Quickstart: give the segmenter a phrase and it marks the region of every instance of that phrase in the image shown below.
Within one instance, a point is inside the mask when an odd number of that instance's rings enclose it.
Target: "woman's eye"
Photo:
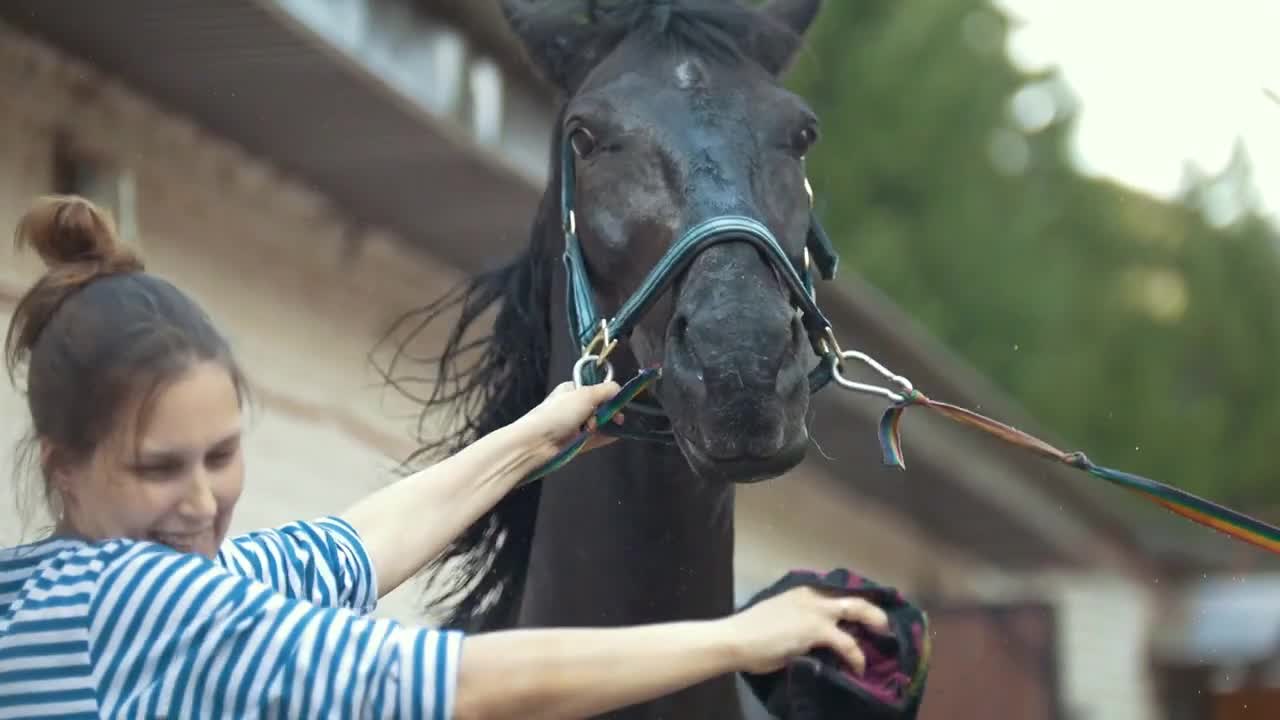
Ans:
[[[179,464],[167,464],[147,465],[137,468],[138,474],[144,478],[157,480],[166,479],[178,475],[183,467]]]
[[[235,450],[220,450],[209,455],[207,459],[208,465],[215,468],[219,468],[227,465],[235,458]]]

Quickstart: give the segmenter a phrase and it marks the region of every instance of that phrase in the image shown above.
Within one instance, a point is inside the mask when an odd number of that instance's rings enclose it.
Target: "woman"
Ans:
[[[368,616],[380,596],[399,585],[571,438],[618,386],[560,387],[526,416],[446,460],[375,493],[340,515],[224,539],[244,481],[240,411],[246,382],[222,334],[189,296],[145,270],[138,257],[119,246],[110,218],[82,198],[43,199],[19,223],[16,243],[36,250],[50,268],[19,301],[6,338],[6,356],[11,376],[24,369],[33,429],[29,447],[57,522],[53,537],[0,552],[0,718],[56,715],[62,717],[256,717],[553,718],[589,716],[668,693],[724,673],[770,671],[817,646],[833,648],[860,670],[863,654],[838,622],[856,622],[887,633],[885,613],[864,601],[826,597],[809,590],[792,591],[728,618],[615,629],[536,629],[475,634],[414,627]]]

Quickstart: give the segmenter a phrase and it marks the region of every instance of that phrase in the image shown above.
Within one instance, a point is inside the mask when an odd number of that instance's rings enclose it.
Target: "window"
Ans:
[[[53,177],[55,193],[79,195],[110,211],[122,239],[135,247],[139,241],[136,216],[136,188],[133,174],[127,169],[98,153],[91,152],[79,145],[67,134],[61,133],[55,139],[54,146]]]
[[[503,113],[503,79],[501,71],[496,63],[487,59],[481,58],[473,61],[468,70],[469,78],[469,95],[471,103],[471,129],[476,139],[484,145],[495,145],[501,140]]]

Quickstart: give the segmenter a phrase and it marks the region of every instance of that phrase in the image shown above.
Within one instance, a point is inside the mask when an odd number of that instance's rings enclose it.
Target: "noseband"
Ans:
[[[825,361],[835,347],[832,329],[815,300],[814,268],[823,280],[834,279],[839,258],[813,210],[813,193],[806,177],[810,223],[802,258],[798,261],[787,253],[767,226],[752,218],[736,215],[713,216],[689,228],[668,248],[640,285],[610,318],[598,312],[578,234],[575,209],[575,154],[567,137],[561,144],[561,213],[565,244],[563,258],[566,270],[566,304],[570,333],[582,352],[573,369],[573,380],[578,386],[613,380],[613,368],[608,358],[619,342],[627,340],[643,316],[700,252],[716,244],[743,241],[760,251],[785,282],[815,352],[821,359],[809,375],[810,393],[815,393],[831,381],[838,371],[833,363]],[[670,429],[639,428],[629,421],[625,426],[611,425],[603,431],[625,438],[650,440],[669,444],[674,441]],[[657,403],[636,397],[628,406],[627,412],[644,415],[669,424],[664,411]]]

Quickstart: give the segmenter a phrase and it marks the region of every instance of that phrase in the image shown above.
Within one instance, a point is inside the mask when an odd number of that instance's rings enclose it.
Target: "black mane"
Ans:
[[[441,458],[518,419],[547,395],[553,321],[549,315],[552,275],[561,247],[549,247],[559,240],[559,135],[551,142],[551,191],[545,194],[526,249],[501,268],[476,275],[424,307],[406,314],[388,331],[395,350],[387,366],[378,368],[386,384],[422,407],[418,420],[419,449],[404,462],[406,472],[422,461]],[[515,12],[510,19],[527,44],[558,48],[562,52],[589,46],[611,50],[626,42],[627,52],[653,52],[675,47],[725,61],[744,61],[744,42],[776,42],[778,47],[795,40],[795,35],[757,10],[727,0],[545,0]],[[540,483],[513,492],[460,536],[425,571],[430,586],[442,581],[429,600],[431,609],[443,613],[442,625],[474,632],[512,623],[526,572],[540,494]],[[421,332],[447,312],[461,311],[439,357],[416,357],[409,351]],[[452,416],[450,430],[434,437],[425,430],[446,407]],[[581,53],[563,59],[584,74],[600,55]],[[492,332],[479,338],[471,337],[488,313],[497,308]],[[402,369],[431,368],[432,379],[404,376]],[[425,397],[413,390],[418,383],[432,387]]]
[[[549,296],[550,270],[545,261],[547,255],[533,245],[501,268],[473,276],[426,306],[405,314],[393,325],[386,338],[394,342],[394,353],[385,368],[377,368],[386,383],[407,399],[421,405],[417,426],[418,449],[402,462],[404,474],[453,454],[484,436],[515,421],[547,396],[550,346]],[[430,587],[442,581],[427,606],[443,613],[442,625],[474,631],[484,628],[487,617],[509,613],[521,583],[537,507],[539,485],[533,484],[514,492],[457,538],[424,570]],[[460,312],[441,352],[437,357],[415,357],[410,350],[421,333],[448,312]],[[494,307],[498,310],[488,335],[472,337]],[[416,368],[430,368],[431,379],[406,375]],[[448,430],[442,434],[429,426],[442,420]],[[414,387],[427,384],[431,390],[425,396]]]

